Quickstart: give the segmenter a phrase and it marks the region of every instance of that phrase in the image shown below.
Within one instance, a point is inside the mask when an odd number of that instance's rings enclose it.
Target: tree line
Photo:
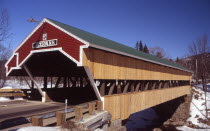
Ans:
[[[135,46],[135,49],[141,51],[146,52],[144,53],[149,53],[149,50],[146,44],[144,46],[143,44],[141,40],[138,42],[138,40]]]
[[[142,44],[144,43],[140,40],[141,41],[137,41],[134,48],[139,51],[140,51],[150,54],[154,55],[160,58],[163,58],[168,60],[173,61],[169,56],[164,49],[158,46],[147,48],[149,47],[145,44]]]

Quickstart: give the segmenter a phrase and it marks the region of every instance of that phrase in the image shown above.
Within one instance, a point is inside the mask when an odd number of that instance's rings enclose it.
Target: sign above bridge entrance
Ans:
[[[32,48],[34,49],[48,47],[57,46],[57,39],[52,39],[54,40],[49,40],[36,42],[32,44]]]

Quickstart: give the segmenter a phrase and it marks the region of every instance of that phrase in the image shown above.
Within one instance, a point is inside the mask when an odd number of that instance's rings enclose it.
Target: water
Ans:
[[[181,104],[185,101],[185,97],[180,97],[175,99],[174,99],[170,101],[165,102],[150,108],[140,111],[136,113],[131,114],[125,126],[126,126],[127,130],[132,131],[137,131],[141,130],[146,131],[152,131],[152,129],[159,127],[166,128],[162,126],[164,122],[168,120],[169,118],[173,118],[172,117],[177,110],[180,105]]]
[[[152,108],[147,108],[149,109],[146,109],[142,111],[135,113],[131,114],[126,124],[127,131],[128,130],[147,130],[149,131],[156,127],[158,127],[162,125],[162,124],[165,120],[165,118],[160,117],[156,111]]]

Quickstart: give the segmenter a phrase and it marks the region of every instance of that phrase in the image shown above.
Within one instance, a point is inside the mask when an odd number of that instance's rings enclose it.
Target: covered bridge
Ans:
[[[190,93],[190,88],[191,72],[185,68],[173,62],[168,61],[146,53],[138,51],[132,48],[113,41],[96,35],[76,28],[47,18],[44,18],[39,24],[23,41],[14,51],[13,54],[6,64],[6,71],[7,76],[30,76],[32,83],[30,87],[34,90],[39,91],[39,97],[46,101],[47,98],[55,101],[60,100],[69,99],[71,105],[81,102],[97,99],[104,101],[104,109],[112,113],[114,119],[120,118],[124,119],[128,118],[130,114],[159,104],[185,95]],[[44,77],[44,88],[40,87],[35,80],[34,77]],[[57,82],[50,81],[51,77],[57,78]],[[51,82],[52,88],[47,88],[49,81]],[[37,89],[33,89],[33,83]]]

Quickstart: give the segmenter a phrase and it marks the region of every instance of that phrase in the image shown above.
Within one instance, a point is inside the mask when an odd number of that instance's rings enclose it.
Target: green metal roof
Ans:
[[[46,18],[50,21],[60,27],[69,32],[86,41],[92,44],[103,47],[118,51],[128,54],[133,55],[137,57],[140,57],[149,61],[152,61],[166,65],[184,70],[189,71],[189,70],[178,64],[155,56],[141,51],[139,51],[135,49],[124,45],[119,43],[105,38],[88,32],[62,23],[48,18]]]

